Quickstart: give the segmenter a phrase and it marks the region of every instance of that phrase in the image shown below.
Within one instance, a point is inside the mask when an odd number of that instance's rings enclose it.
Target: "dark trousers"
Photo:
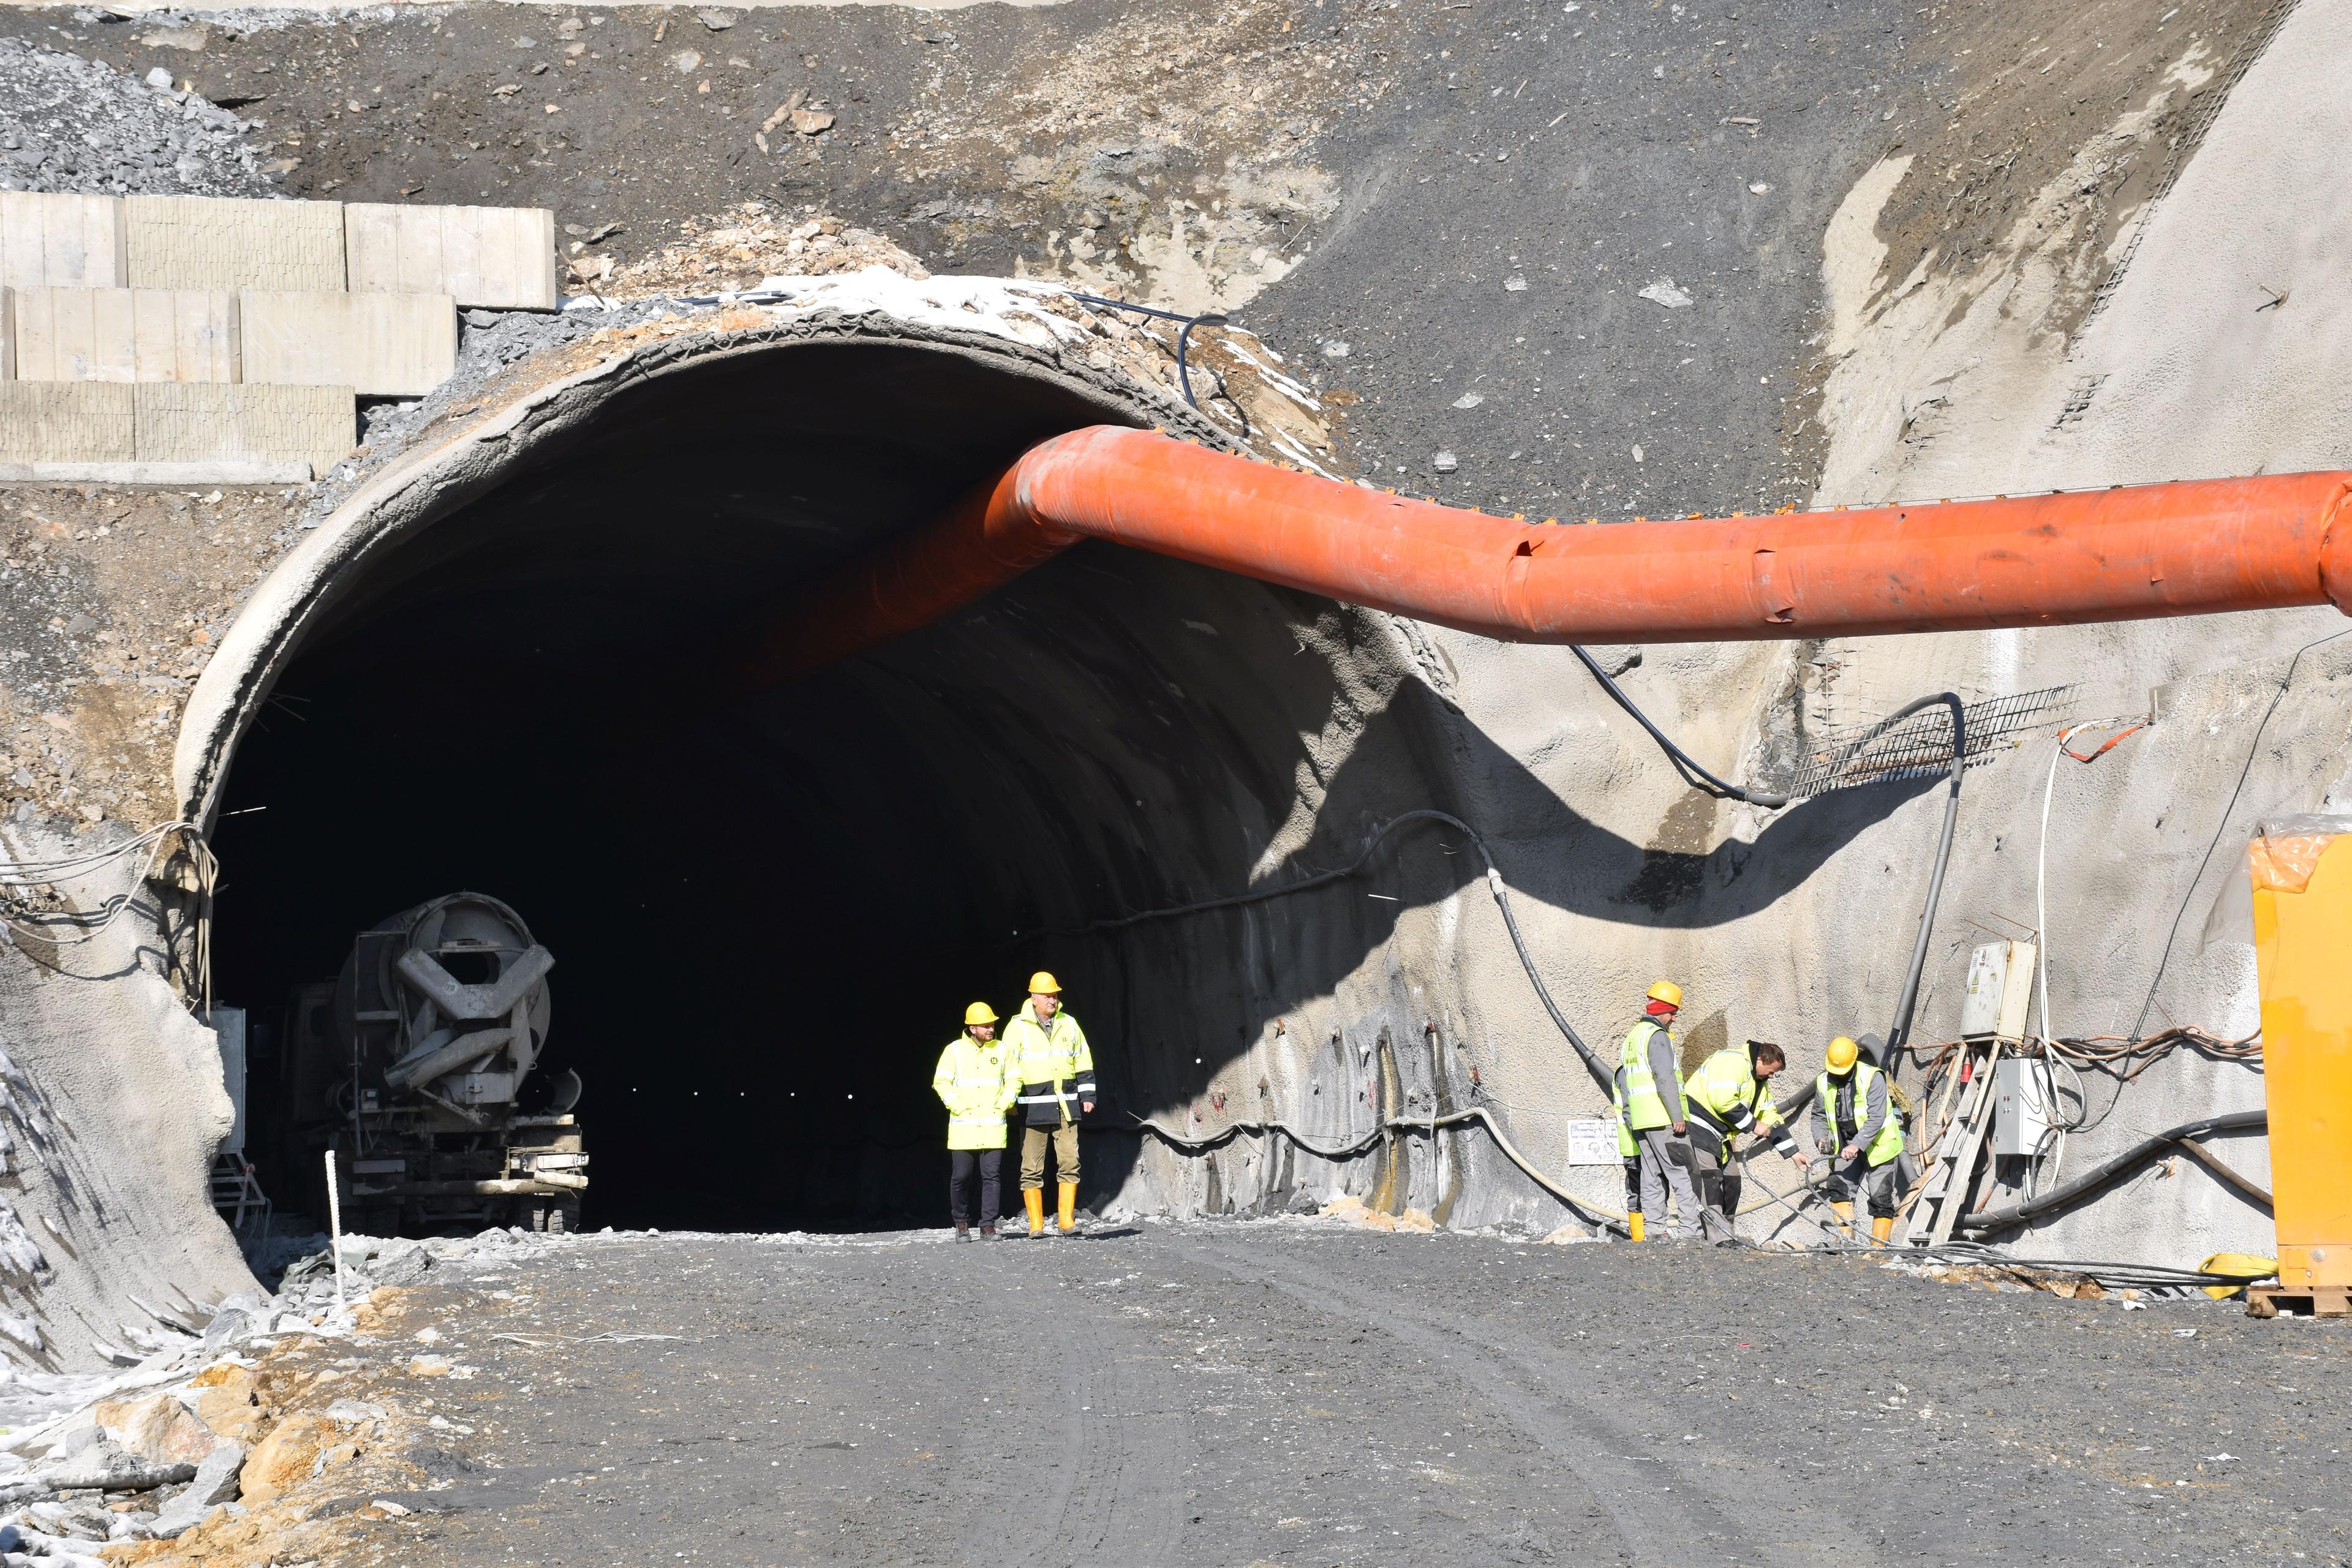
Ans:
[[[950,1223],[964,1224],[971,1208],[971,1191],[976,1175],[981,1191],[977,1224],[993,1227],[1001,1213],[1001,1168],[1003,1152],[1002,1149],[950,1150],[951,1166],[950,1186]]]

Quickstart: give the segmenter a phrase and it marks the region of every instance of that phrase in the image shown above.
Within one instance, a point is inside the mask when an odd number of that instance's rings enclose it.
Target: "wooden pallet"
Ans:
[[[2297,1289],[2276,1286],[2257,1285],[2247,1287],[2248,1316],[2267,1319],[2282,1315],[2324,1317],[2352,1317],[2352,1286],[2333,1286]]]

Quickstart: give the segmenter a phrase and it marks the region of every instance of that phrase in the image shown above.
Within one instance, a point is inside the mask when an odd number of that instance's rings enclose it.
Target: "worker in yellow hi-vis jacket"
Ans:
[[[1040,971],[1031,976],[1029,1000],[1005,1028],[1010,1076],[1018,1083],[1024,1126],[1021,1184],[1033,1239],[1045,1235],[1043,1193],[1046,1151],[1052,1145],[1058,1182],[1058,1233],[1066,1237],[1076,1234],[1075,1209],[1079,1171],[1078,1115],[1093,1111],[1097,1096],[1093,1058],[1084,1032],[1061,1006],[1060,984],[1050,973]]]
[[[949,1111],[948,1147],[950,1152],[950,1216],[957,1242],[970,1242],[971,1192],[976,1176],[981,1194],[976,1223],[982,1237],[994,1240],[1001,1203],[1001,1165],[1007,1141],[1006,1114],[1017,1099],[1018,1086],[1012,1075],[1007,1045],[995,1037],[998,1016],[986,1002],[974,1002],[966,1009],[964,1030],[940,1053],[932,1085]]]

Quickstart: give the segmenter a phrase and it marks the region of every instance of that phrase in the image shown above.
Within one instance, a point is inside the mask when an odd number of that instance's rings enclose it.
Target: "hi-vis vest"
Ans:
[[[1646,1017],[1636,1024],[1622,1042],[1619,1079],[1621,1124],[1634,1132],[1670,1124],[1673,1120],[1649,1065],[1648,1053],[1652,1034],[1667,1034],[1663,1026]]]
[[[1712,1055],[1684,1083],[1691,1120],[1698,1122],[1719,1140],[1751,1131],[1768,1135],[1785,1156],[1797,1150],[1764,1081],[1756,1077],[1749,1049],[1732,1046]]]
[[[1093,1058],[1085,1035],[1067,1011],[1057,1012],[1049,1026],[1038,1023],[1033,1004],[1026,1001],[1004,1030],[1003,1038],[1009,1053],[1008,1074],[1019,1087],[1018,1100],[1028,1126],[1055,1126],[1078,1117],[1078,1101],[1097,1100]]]
[[[1867,1113],[1872,1083],[1880,1076],[1880,1069],[1865,1062],[1858,1062],[1850,1077],[1841,1084],[1825,1071],[1817,1079],[1816,1092],[1831,1131],[1833,1149],[1842,1149],[1856,1136]],[[1867,1166],[1874,1169],[1887,1163],[1904,1152],[1905,1139],[1890,1093],[1884,1123],[1864,1152]]]
[[[1007,1142],[1005,1112],[1014,1101],[1017,1086],[1009,1075],[1006,1047],[1003,1039],[982,1043],[966,1032],[950,1043],[940,1054],[932,1086],[949,1110],[948,1147],[951,1150],[1003,1150]]]

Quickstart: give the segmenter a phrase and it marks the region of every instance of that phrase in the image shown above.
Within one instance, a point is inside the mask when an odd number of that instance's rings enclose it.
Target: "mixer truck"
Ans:
[[[336,981],[298,987],[289,1008],[284,1069],[292,1154],[324,1179],[323,1150],[334,1152],[345,1229],[362,1234],[427,1236],[507,1226],[546,1231],[576,1230],[588,1176],[582,1131],[573,1113],[583,1085],[572,1070],[530,1084],[547,1044],[551,1010],[548,975],[555,961],[510,907],[486,895],[460,891],[418,905],[359,933]]]

